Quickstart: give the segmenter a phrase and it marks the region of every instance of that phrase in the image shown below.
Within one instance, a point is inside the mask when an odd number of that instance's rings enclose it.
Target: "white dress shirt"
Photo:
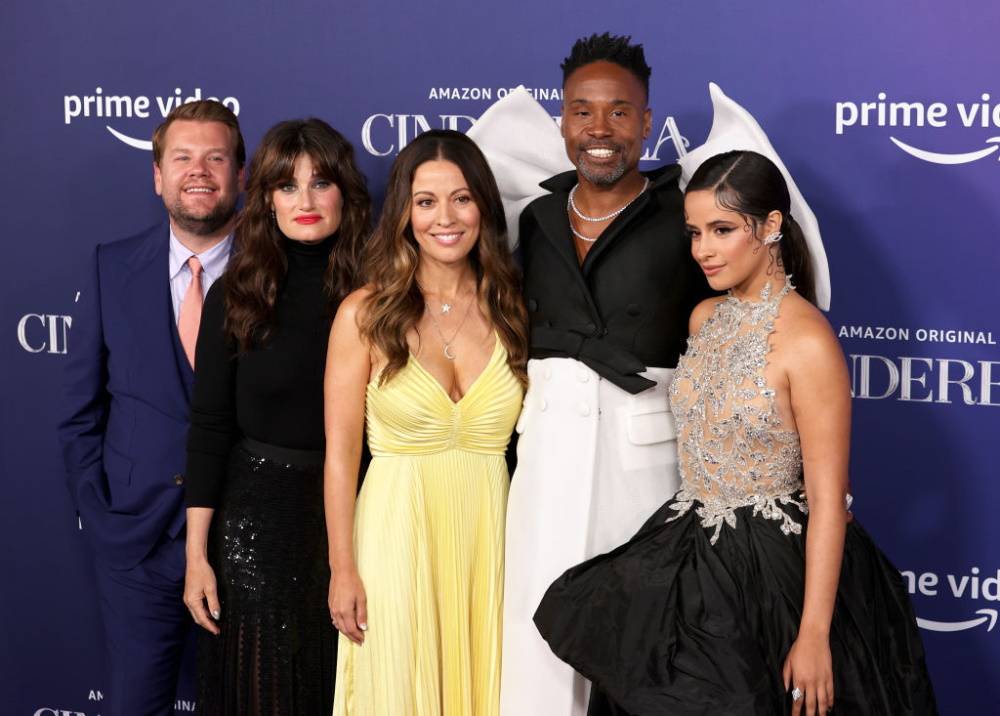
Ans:
[[[180,305],[192,279],[191,271],[187,263],[191,256],[197,256],[203,269],[201,284],[204,298],[211,286],[223,273],[229,258],[232,241],[232,234],[228,235],[225,239],[209,249],[199,254],[193,252],[182,244],[171,228],[169,240],[169,277],[173,312],[175,323],[179,316]]]

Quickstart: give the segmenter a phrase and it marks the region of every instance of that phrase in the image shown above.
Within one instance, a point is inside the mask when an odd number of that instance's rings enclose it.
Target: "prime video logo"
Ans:
[[[943,102],[890,101],[886,92],[879,92],[875,101],[859,102],[849,101],[837,102],[835,108],[835,130],[837,135],[843,135],[849,129],[868,126],[893,128],[906,127],[923,127],[942,128],[950,126],[960,126],[967,129],[977,128],[993,130],[1000,127],[1000,103],[993,103],[990,93],[982,93],[977,101],[955,102],[952,106]],[[912,146],[891,135],[890,140],[903,151],[918,159],[937,164],[952,165],[973,162],[992,155],[1000,149],[1000,136],[993,136],[985,139],[985,147],[957,153],[942,153]]]
[[[146,96],[114,95],[105,94],[101,87],[96,87],[93,95],[64,95],[64,121],[67,126],[81,118],[96,118],[117,120],[127,118],[147,119],[156,112],[160,118],[166,118],[173,109],[183,104],[204,99],[219,101],[238,116],[240,112],[240,103],[236,97],[203,97],[201,88],[195,88],[191,96],[185,96],[181,88],[176,88],[172,95],[150,97]],[[148,151],[152,150],[152,140],[132,137],[107,124],[106,128],[110,134],[130,147]]]
[[[920,594],[925,597],[946,597],[958,600],[981,600],[995,603],[1000,602],[1000,568],[993,574],[981,574],[980,568],[973,566],[968,574],[956,573],[943,574],[930,571],[919,573],[913,570],[905,570],[901,572],[907,591],[912,595]],[[984,627],[986,632],[992,632],[997,623],[998,617],[998,606],[989,606],[977,609],[963,619],[942,621],[917,617],[917,625],[926,630],[941,632],[955,632]]]

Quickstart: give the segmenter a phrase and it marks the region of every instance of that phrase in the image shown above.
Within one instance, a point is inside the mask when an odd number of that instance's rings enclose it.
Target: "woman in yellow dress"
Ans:
[[[331,328],[325,383],[326,427],[325,501],[332,576],[328,600],[332,619],[340,634],[334,712],[335,716],[494,716],[499,710],[504,520],[509,481],[504,453],[520,409],[526,377],[527,315],[520,296],[519,273],[506,244],[506,226],[498,189],[483,155],[471,140],[456,131],[432,131],[419,136],[400,153],[392,169],[380,223],[366,250],[366,286],[345,298]],[[358,470],[365,424],[373,458],[356,501]]]

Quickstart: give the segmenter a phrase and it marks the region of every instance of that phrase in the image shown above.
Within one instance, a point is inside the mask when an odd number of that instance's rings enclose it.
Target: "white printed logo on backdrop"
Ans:
[[[20,318],[17,325],[17,340],[22,349],[30,353],[45,353],[63,355],[67,354],[68,336],[72,323],[72,316],[68,315],[29,313]]]
[[[22,349],[28,353],[37,354],[45,353],[50,354],[64,355],[68,354],[69,336],[73,321],[72,315],[62,314],[34,313],[28,313],[21,316],[16,327],[17,340]],[[74,298],[74,303],[78,303],[81,293],[77,291]]]
[[[903,571],[902,576],[910,594],[928,597],[942,597],[957,600],[976,600],[974,604],[958,620],[934,620],[918,617],[917,622],[920,627],[926,630],[946,633],[981,628],[989,632],[993,631],[997,623],[1000,598],[1000,568],[993,573],[985,573],[977,567],[973,567],[966,573],[950,574],[941,574],[930,571],[925,572]],[[979,608],[974,608],[983,602],[989,603]]]
[[[878,93],[874,101],[837,101],[835,107],[835,134],[840,135],[866,127],[891,128],[889,140],[908,155],[927,162],[945,165],[965,164],[989,157],[1000,151],[1000,136],[988,136],[1000,129],[1000,102],[994,102],[991,95],[985,92],[976,99],[947,103],[938,101],[928,102],[891,99],[885,91]],[[909,137],[913,132],[907,128],[937,128],[956,127],[968,130],[976,130],[974,136],[969,136],[969,147],[957,152],[944,152],[934,150],[934,138],[927,132],[922,133],[919,140],[902,141],[898,135]]]
[[[76,710],[51,707],[40,707],[31,716],[101,716],[101,712],[87,712]],[[174,713],[195,713],[197,710],[195,701],[177,698],[175,702],[174,707]],[[102,691],[92,689],[89,693],[88,699],[95,707],[100,708],[105,697]]]
[[[118,95],[105,92],[102,87],[96,87],[91,95],[67,95],[63,96],[64,121],[66,125],[88,121],[101,121],[111,135],[128,146],[141,150],[152,151],[151,137],[154,129],[176,106],[204,99],[219,101],[238,116],[240,112],[240,101],[234,96],[219,97],[203,95],[202,89],[198,86],[189,94],[178,87],[170,94],[149,96],[145,95]],[[144,123],[140,132],[135,119],[149,119],[151,116],[156,120],[155,124]]]
[[[950,327],[896,326],[841,324],[837,329],[837,335],[845,344],[851,375],[852,398],[863,400],[897,400],[903,402],[995,407],[1000,405],[1000,360],[988,360],[989,355],[998,345],[1000,336],[989,330]],[[960,357],[932,357],[920,354],[929,345],[948,345],[965,354]],[[906,344],[906,348],[893,351],[873,346],[877,343]],[[860,341],[863,347],[857,351],[855,341]],[[897,355],[904,349],[907,355]]]
[[[462,113],[377,113],[367,116],[361,127],[361,143],[365,150],[373,156],[383,157],[397,154],[418,135],[433,128],[466,131],[475,123],[478,116],[494,102],[508,95],[515,87],[443,87],[431,86],[427,92],[426,99],[430,102],[459,102],[476,103],[475,109]],[[663,161],[660,155],[665,144],[669,148],[674,146],[673,133],[677,129],[672,117],[664,117],[661,122],[654,117],[654,133],[644,148],[640,161]],[[562,102],[562,89],[559,87],[525,87],[538,102]],[[686,149],[690,143],[685,137],[678,138]],[[558,125],[560,117],[554,114],[553,119]]]

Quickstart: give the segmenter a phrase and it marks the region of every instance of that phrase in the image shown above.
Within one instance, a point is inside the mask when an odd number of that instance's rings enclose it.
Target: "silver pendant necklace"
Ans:
[[[453,361],[457,358],[451,349],[451,345],[461,330],[468,317],[471,312],[471,308],[474,302],[474,298],[469,299],[465,312],[462,318],[450,339],[446,338],[444,333],[429,305],[425,304],[427,312],[432,321],[432,323],[442,342],[444,347],[443,352],[445,357],[449,360]],[[452,308],[451,304],[442,303],[442,314],[448,313]]]

